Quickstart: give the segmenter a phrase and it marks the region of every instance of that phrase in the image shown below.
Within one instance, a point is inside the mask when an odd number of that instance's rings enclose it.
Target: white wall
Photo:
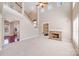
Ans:
[[[71,39],[71,19],[70,15],[71,7],[71,3],[62,3],[64,4],[60,7],[57,7],[55,2],[54,4],[53,2],[52,9],[50,10],[45,10],[45,12],[41,12],[39,16],[41,17],[39,17],[40,19],[40,24],[41,22],[40,27],[42,28],[44,27],[42,27],[43,23],[49,23],[49,30],[52,31],[61,31],[62,33],[62,40],[65,41],[70,41]],[[40,29],[40,32],[42,32],[42,29]]]
[[[34,28],[33,24],[32,24],[28,18],[29,17],[25,17],[23,15],[20,21],[20,36],[21,40],[22,40],[35,37],[38,36],[38,29],[36,28]]]
[[[73,16],[72,18],[73,22],[72,20],[73,26],[73,43],[78,54],[79,54],[79,2],[75,3],[74,2],[74,7],[72,8],[73,12]]]

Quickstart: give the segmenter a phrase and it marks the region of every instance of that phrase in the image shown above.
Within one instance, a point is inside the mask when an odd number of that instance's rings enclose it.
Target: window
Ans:
[[[73,22],[73,38],[74,42],[78,45],[78,32],[79,34],[78,29],[78,15]]]

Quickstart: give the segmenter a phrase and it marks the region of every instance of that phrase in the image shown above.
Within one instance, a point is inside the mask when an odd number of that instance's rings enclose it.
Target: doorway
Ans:
[[[18,20],[14,20],[10,21],[6,19],[4,20],[3,21],[4,27],[3,31],[3,35],[4,39],[3,42],[4,40],[3,45],[7,45],[7,44],[15,42],[20,41],[20,21]]]

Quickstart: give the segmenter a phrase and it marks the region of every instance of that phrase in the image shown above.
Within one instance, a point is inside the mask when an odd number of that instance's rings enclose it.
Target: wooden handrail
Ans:
[[[15,2],[15,4],[16,4],[21,8],[23,7],[17,3],[19,2]]]

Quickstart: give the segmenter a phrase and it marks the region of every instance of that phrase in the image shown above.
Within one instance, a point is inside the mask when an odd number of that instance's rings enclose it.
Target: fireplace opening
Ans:
[[[59,34],[57,34],[53,33],[53,38],[59,38]]]
[[[49,39],[60,40],[61,40],[61,32],[59,31],[50,31],[49,34]]]

